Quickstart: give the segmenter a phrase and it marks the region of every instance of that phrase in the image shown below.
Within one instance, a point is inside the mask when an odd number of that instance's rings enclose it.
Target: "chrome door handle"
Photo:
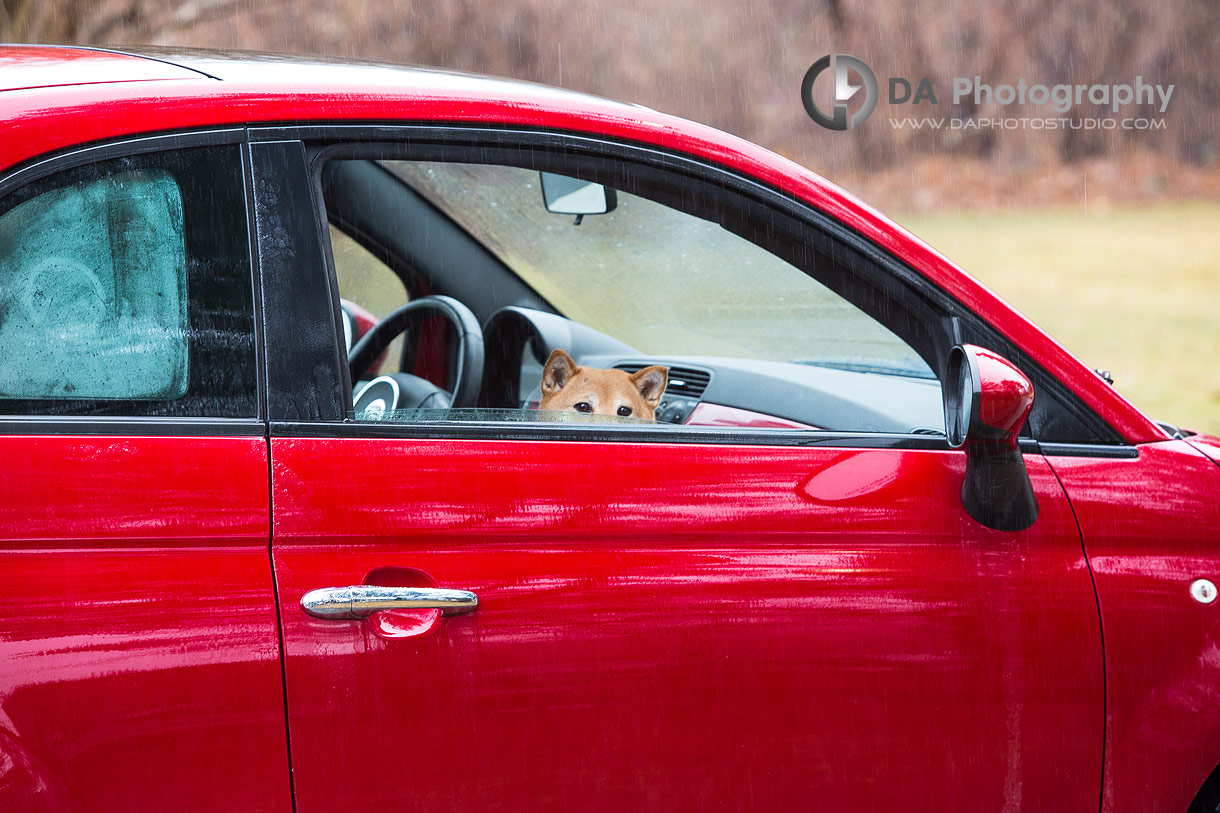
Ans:
[[[370,585],[357,585],[345,587],[316,589],[305,594],[299,603],[306,613],[314,617],[334,620],[361,619],[383,610],[403,609],[407,610],[438,609],[445,615],[456,615],[474,611],[478,604],[477,595],[471,591],[433,588],[389,587]]]

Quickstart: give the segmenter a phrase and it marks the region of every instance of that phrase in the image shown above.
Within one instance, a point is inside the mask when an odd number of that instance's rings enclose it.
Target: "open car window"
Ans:
[[[498,257],[566,317],[607,333],[645,353],[713,356],[879,368],[935,379],[931,369],[899,337],[793,265],[714,222],[620,190],[614,211],[582,218],[549,212],[543,204],[538,171],[501,165],[389,161],[384,165],[425,196]]]
[[[340,290],[344,292],[344,341],[348,349],[359,333],[408,301],[409,297],[402,279],[373,253],[336,226],[330,225],[329,232],[335,268]],[[391,342],[375,371],[379,373],[393,373],[401,366],[403,338],[399,336]]]
[[[920,351],[894,328],[923,336],[907,310],[890,308],[884,294],[871,289],[849,298],[861,286],[830,252],[809,246],[767,210],[724,201],[725,191],[642,178],[612,166],[558,176],[595,189],[595,199],[613,201],[603,213],[575,214],[547,202],[540,168],[528,164],[392,159],[337,159],[325,166],[323,190],[330,221],[348,226],[352,234],[331,239],[338,244],[369,234],[397,235],[395,269],[408,278],[407,288],[450,296],[468,305],[483,328],[486,365],[477,402],[453,405],[442,400],[455,389],[454,331],[427,319],[406,330],[404,350],[372,367],[352,371],[354,420],[415,423],[469,421],[545,423],[554,414],[541,413],[543,366],[554,349],[564,350],[580,367],[621,370],[629,374],[654,365],[668,370],[668,386],[651,419],[661,423],[713,429],[748,428],[943,435],[943,405],[927,342]],[[332,189],[349,173],[363,185],[377,177],[400,188],[401,206],[386,201],[352,212]],[[371,380],[399,373],[389,398],[372,398]],[[346,303],[359,295],[339,273],[339,295]],[[416,378],[426,378],[441,394],[417,386]]]

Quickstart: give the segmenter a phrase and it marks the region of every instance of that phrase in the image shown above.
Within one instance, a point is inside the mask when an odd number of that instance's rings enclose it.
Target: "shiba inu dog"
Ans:
[[[545,365],[541,383],[542,397],[539,406],[540,410],[567,411],[597,415],[639,418],[652,421],[667,384],[668,368],[661,366],[649,366],[633,374],[620,370],[578,366],[565,351],[557,349],[552,352]]]

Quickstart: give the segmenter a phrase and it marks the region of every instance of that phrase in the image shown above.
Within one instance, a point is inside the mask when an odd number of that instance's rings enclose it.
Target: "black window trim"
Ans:
[[[203,417],[173,417],[59,416],[51,417],[29,416],[0,416],[0,436],[44,435],[85,436],[132,436],[165,437],[223,436],[227,437],[266,436],[267,423],[259,418]]]
[[[355,124],[252,127],[247,131],[251,142],[300,140],[313,161],[338,154],[368,154],[377,147],[393,144],[408,151],[412,145],[438,144],[476,149],[482,147],[529,148],[597,155],[646,164],[694,176],[705,183],[716,183],[821,229],[948,313],[954,323],[968,322],[971,328],[991,340],[990,344],[1022,366],[1034,370],[1041,388],[1054,390],[1058,401],[1103,442],[1042,442],[1023,436],[1022,447],[1030,451],[1046,446],[1057,455],[1133,457],[1139,453],[1063,383],[1017,349],[1011,341],[951,295],[891,253],[802,200],[733,169],[654,146],[576,132],[546,131],[528,127],[427,123]],[[270,414],[271,435],[350,436],[366,431],[369,436],[415,438],[429,437],[448,438],[466,437],[574,440],[597,440],[599,435],[588,430],[526,429],[510,424],[399,424],[388,427],[331,418],[327,429],[310,422],[280,419]],[[642,428],[625,435],[621,426],[606,431],[606,439],[762,445],[812,445],[918,447],[948,448],[947,442],[934,436],[879,435],[870,433],[809,433],[785,430],[784,435],[761,432],[706,433],[688,428],[681,438],[668,428]],[[311,190],[319,229],[327,223],[315,164],[310,166]],[[350,404],[350,391],[342,395]]]
[[[69,170],[113,159],[206,146],[234,145],[239,146],[249,249],[254,330],[254,350],[256,385],[255,401],[257,412],[255,417],[141,416],[78,416],[0,415],[0,436],[25,435],[97,435],[170,437],[179,436],[266,436],[268,431],[264,373],[264,338],[260,273],[252,210],[252,179],[247,128],[242,127],[219,128],[125,138],[93,145],[71,148],[27,161],[0,175],[0,200],[29,184]]]

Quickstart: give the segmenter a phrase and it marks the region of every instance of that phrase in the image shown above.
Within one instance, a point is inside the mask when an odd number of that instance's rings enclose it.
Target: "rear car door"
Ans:
[[[273,583],[268,557],[269,521],[268,458],[258,399],[253,286],[241,131],[143,139],[59,156],[0,179],[0,506],[0,808],[7,810],[287,810],[291,807]]]
[[[835,232],[833,224],[722,170],[576,137],[405,128],[400,132],[311,131],[308,143],[283,130],[260,133],[251,148],[267,310],[274,561],[281,604],[292,760],[299,811],[380,804],[418,810],[717,808],[931,809],[1080,809],[1098,804],[1103,728],[1101,641],[1095,600],[1071,508],[1041,455],[1025,455],[1041,513],[1030,529],[1005,533],[975,523],[960,504],[965,455],[948,450],[939,416],[936,355],[962,326],[946,306]],[[483,323],[487,364],[479,409],[356,409],[361,372],[347,367],[342,316],[362,289],[328,251],[336,228],[400,273],[411,296],[438,292],[465,302]],[[672,383],[660,416],[685,424],[590,423],[529,408],[549,341],[592,366],[666,363]],[[317,612],[316,591],[334,588],[333,603],[351,602],[354,588],[461,590],[477,594],[477,608],[367,611],[361,619]],[[583,219],[544,210],[539,171],[618,188],[616,211]],[[403,371],[421,375],[429,344],[420,333],[403,354]],[[449,373],[431,376],[440,390],[455,388],[457,340],[449,339]]]

